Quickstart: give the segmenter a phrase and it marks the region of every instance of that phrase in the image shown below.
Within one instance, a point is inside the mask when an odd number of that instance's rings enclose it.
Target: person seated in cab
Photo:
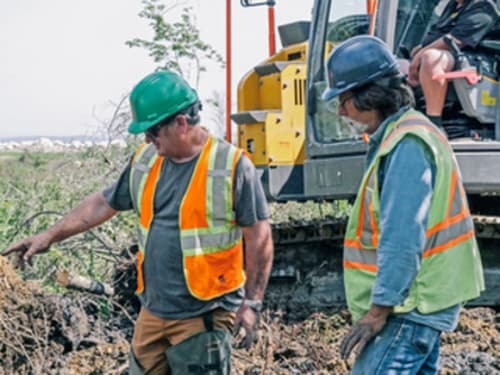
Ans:
[[[474,51],[480,42],[495,26],[499,18],[497,8],[492,0],[450,0],[437,21],[433,24],[428,32],[424,37],[421,44],[414,47],[410,54],[411,59],[409,65],[400,67],[404,73],[408,73],[408,81],[412,87],[420,84],[425,98],[427,117],[437,125],[442,127],[442,112],[444,107],[448,84],[445,79],[432,79],[435,75],[451,71],[456,68],[456,60],[446,39],[450,37],[463,52]]]

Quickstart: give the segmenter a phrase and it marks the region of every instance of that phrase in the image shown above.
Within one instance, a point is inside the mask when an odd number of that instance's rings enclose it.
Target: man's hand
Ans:
[[[245,285],[245,295],[248,302],[253,301],[262,301],[272,265],[273,251],[271,228],[268,220],[260,220],[250,226],[242,227],[243,236],[245,243],[245,268],[247,279]],[[236,315],[234,331],[238,347],[249,349],[256,338],[256,329],[259,314],[248,304],[243,303],[238,311]]]
[[[355,355],[358,356],[363,350],[368,342],[380,332],[385,325],[388,316],[392,310],[392,307],[389,307],[374,305],[373,304],[367,314],[356,323],[342,341],[340,348],[342,358],[347,359],[354,348],[355,348]]]
[[[2,256],[6,256],[13,253],[17,254],[16,255],[14,266],[17,267],[24,268],[26,262],[29,262],[33,255],[47,251],[52,243],[51,237],[48,232],[44,232],[20,241],[12,245],[2,252]]]
[[[419,72],[421,61],[421,56],[422,46],[417,44],[410,53],[411,60],[408,66],[407,71],[408,77],[407,79],[409,84],[414,87],[418,85],[419,81]]]
[[[408,83],[412,86],[417,86],[419,81],[419,72],[421,61],[421,54],[417,53],[412,59],[409,66],[408,71]]]
[[[249,349],[252,345],[256,338],[256,332],[258,321],[259,316],[257,312],[248,306],[244,304],[242,304],[236,315],[234,328],[232,333],[236,335],[236,341],[237,347],[242,348]]]
[[[418,45],[416,46],[411,50],[410,54],[410,58],[412,58],[413,59],[416,54],[422,49],[422,45]]]

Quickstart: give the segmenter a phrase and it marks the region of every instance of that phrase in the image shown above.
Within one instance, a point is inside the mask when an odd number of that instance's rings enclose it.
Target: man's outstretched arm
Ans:
[[[83,232],[102,223],[115,215],[117,211],[112,208],[107,202],[101,192],[97,192],[84,199],[78,206],[73,209],[54,225],[45,231],[33,236],[20,241],[10,246],[1,253],[5,256],[14,253],[18,254],[19,260],[18,265],[22,267],[25,261],[28,261],[31,257],[37,253],[46,251],[53,243],[61,241],[69,237]]]

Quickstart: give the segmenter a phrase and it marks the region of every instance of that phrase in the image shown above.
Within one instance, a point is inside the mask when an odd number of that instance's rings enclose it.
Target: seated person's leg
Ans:
[[[439,74],[452,71],[455,65],[455,61],[452,55],[449,51],[436,49],[430,49],[423,52],[419,72],[419,81],[425,97],[426,105],[426,113],[429,118],[440,125],[442,111],[444,106],[448,83],[445,79],[433,80],[432,78],[435,74]]]

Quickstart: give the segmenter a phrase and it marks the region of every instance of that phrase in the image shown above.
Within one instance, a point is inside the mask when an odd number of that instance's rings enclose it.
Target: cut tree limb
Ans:
[[[88,278],[77,274],[72,274],[67,270],[63,270],[56,273],[56,282],[61,285],[69,289],[76,289],[86,291],[95,294],[111,296],[114,295],[114,289],[110,285],[94,280]]]

